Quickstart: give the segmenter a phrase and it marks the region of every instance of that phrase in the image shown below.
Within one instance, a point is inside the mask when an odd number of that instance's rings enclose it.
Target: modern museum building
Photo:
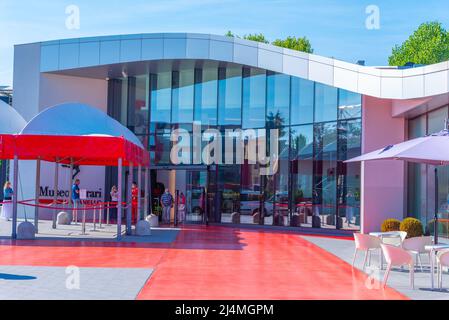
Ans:
[[[151,212],[159,212],[159,197],[167,187],[173,195],[182,193],[186,198],[187,223],[247,224],[296,228],[312,228],[375,231],[384,219],[415,216],[426,225],[433,217],[434,179],[427,166],[394,161],[358,163],[344,163],[350,158],[396,143],[442,130],[449,111],[449,63],[417,67],[369,67],[241,39],[206,34],[164,33],[109,36],[62,40],[16,45],[14,60],[14,94],[13,107],[28,121],[48,107],[65,103],[76,102],[96,107],[131,130],[150,153],[151,163]],[[94,195],[108,201],[109,191],[114,181],[114,168],[80,168],[80,179]],[[212,151],[215,162],[209,163],[193,146],[199,134],[202,153],[209,142],[220,139],[219,148],[225,149],[225,141],[231,140],[231,148],[224,152]],[[438,198],[442,212],[446,212],[449,183],[449,170],[445,167],[439,171],[440,181]],[[251,160],[254,151],[266,153],[276,149],[277,162],[269,175],[260,173],[268,165]],[[251,140],[263,141],[265,148],[237,150],[239,145],[248,146]],[[183,162],[174,161],[173,148],[184,144]],[[244,154],[243,161],[235,161],[239,152]],[[32,182],[33,169],[28,170]],[[276,139],[270,134],[277,131]],[[80,117],[76,112],[69,116]]]

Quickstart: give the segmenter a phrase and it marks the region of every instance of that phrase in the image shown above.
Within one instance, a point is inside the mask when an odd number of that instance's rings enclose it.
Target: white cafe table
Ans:
[[[400,233],[395,231],[391,231],[389,232],[373,232],[369,233],[369,235],[377,237],[383,242],[383,239],[386,238],[400,238]],[[383,267],[383,253],[381,249],[380,251],[380,268],[382,271]]]
[[[430,252],[430,269],[431,281],[431,285],[432,291],[434,288],[434,281],[435,265],[435,261],[437,252],[443,250],[447,250],[449,249],[449,245],[447,244],[432,244],[434,245],[429,245],[425,246],[425,250]]]

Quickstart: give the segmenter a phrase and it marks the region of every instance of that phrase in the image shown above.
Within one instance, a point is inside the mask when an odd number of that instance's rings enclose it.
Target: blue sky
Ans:
[[[97,0],[93,1],[81,0],[64,1],[58,0],[0,0],[0,84],[12,85],[13,45],[23,43],[54,39],[113,34],[164,32],[193,32],[223,34],[230,30],[238,34],[263,33],[271,40],[288,36],[307,36],[311,41],[316,54],[332,57],[351,62],[364,59],[368,65],[385,65],[392,47],[406,39],[421,22],[438,20],[449,29],[449,0],[374,0],[370,1],[344,0],[337,1],[325,0],[136,0]],[[80,9],[80,30],[68,30],[65,25],[66,15],[65,10],[68,5],[77,5]],[[367,17],[365,10],[368,5],[376,5],[380,10],[380,30],[368,30],[365,25]]]

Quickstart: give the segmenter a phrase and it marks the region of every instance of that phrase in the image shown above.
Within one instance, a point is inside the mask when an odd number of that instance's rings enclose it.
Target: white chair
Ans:
[[[397,234],[397,236],[391,237],[386,237],[382,238],[382,243],[389,245],[397,246],[400,247],[407,236],[407,232],[403,231],[396,231],[393,233]]]
[[[387,282],[390,271],[393,266],[399,266],[401,267],[405,265],[409,266],[410,278],[410,284],[412,289],[414,289],[414,262],[412,254],[403,249],[403,248],[390,245],[381,244],[382,250],[387,262],[387,268],[384,276],[383,283],[383,287],[385,287]]]
[[[404,240],[402,244],[402,248],[416,256],[416,259],[419,264],[422,273],[423,269],[421,257],[421,254],[426,254],[429,258],[429,262],[431,258],[430,256],[430,252],[425,250],[425,246],[430,245],[432,245],[432,237],[430,236],[427,236],[423,237],[417,237],[406,239]]]
[[[446,250],[438,252],[437,257],[437,273],[438,285],[441,290],[442,286],[442,281],[443,267],[449,267],[449,250]]]
[[[368,235],[366,234],[354,233],[355,245],[355,250],[353,259],[352,264],[352,266],[354,266],[358,250],[359,251],[365,251],[365,256],[363,265],[363,269],[365,268],[367,261],[369,255],[369,265],[371,262],[371,252],[374,250],[379,250],[379,254],[381,254],[381,248],[380,246],[381,242],[379,238],[374,236]]]

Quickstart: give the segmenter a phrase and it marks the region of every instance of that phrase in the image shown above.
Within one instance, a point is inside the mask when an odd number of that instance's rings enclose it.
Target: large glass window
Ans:
[[[267,120],[268,126],[274,125],[274,127],[279,127],[286,126],[290,124],[290,116],[289,112],[290,106],[290,77],[284,74],[280,74],[271,72],[267,72]]]
[[[335,121],[337,118],[337,94],[338,90],[334,87],[331,87],[320,83],[316,83],[315,88],[315,122]]]
[[[205,169],[194,167],[208,182],[207,205],[210,221],[289,226],[301,226],[357,229],[360,224],[360,165],[343,163],[346,159],[361,155],[361,96],[350,92],[296,77],[255,68],[211,62],[190,62],[183,64],[174,64],[172,70],[165,65],[159,69],[165,71],[122,79],[122,86],[109,86],[113,90],[121,90],[116,96],[122,95],[115,105],[117,118],[135,132],[150,152],[152,165],[165,167],[171,165],[170,154],[173,143],[170,139],[173,129],[182,128],[192,133],[194,120],[201,122],[202,135],[205,139],[204,130],[214,128],[220,130],[221,136],[229,130],[261,129],[258,138],[266,141],[265,151],[269,157],[270,144],[277,143],[279,156],[274,176],[263,176],[260,171],[265,165],[249,163],[248,159],[234,164],[229,160],[237,161],[236,149],[240,144],[234,143],[230,157],[225,153],[226,164],[211,166],[208,176]],[[423,125],[424,131],[440,128],[448,110],[438,110],[426,117]],[[279,129],[279,139],[270,142],[270,129]],[[189,159],[201,166],[201,160],[191,154]],[[424,193],[432,183],[424,178],[426,187],[421,189]],[[195,140],[191,139],[182,142],[186,148]],[[440,183],[445,183],[445,174],[442,168]],[[208,142],[201,138],[201,147],[207,146]],[[229,141],[221,139],[223,150]],[[175,184],[191,182],[177,179]],[[187,202],[195,200],[192,192]],[[424,211],[429,211],[429,207],[424,206]]]
[[[361,154],[361,137],[362,129],[360,120],[353,120],[349,121],[340,121],[338,124],[338,145],[337,186],[338,218],[343,229],[357,229],[360,225],[360,195],[361,191],[360,186],[360,163],[345,163],[344,161],[355,157]]]
[[[313,202],[314,206],[314,215],[320,218],[321,225],[324,227],[332,227],[336,226],[336,199],[337,151],[337,123],[331,123],[315,124],[314,129],[314,196]]]
[[[238,67],[229,67],[227,68],[220,68],[219,70],[218,109],[219,125],[241,125],[242,101],[242,68]]]
[[[243,128],[263,128],[265,125],[266,93],[266,71],[252,68],[244,68],[243,71]]]
[[[194,117],[195,121],[199,121],[204,126],[217,126],[217,104],[218,84],[217,86],[218,78],[218,69],[216,68],[195,69],[195,106]]]
[[[138,135],[144,135],[148,134],[149,126],[149,77],[147,76],[140,76],[129,79],[131,85],[129,87],[130,92],[128,102],[128,114],[127,119],[128,127],[132,130]]]
[[[184,123],[192,123],[193,119],[194,93],[194,72],[193,68],[188,70],[174,71],[172,77],[172,122],[173,124]]]
[[[313,188],[313,125],[295,126],[291,128],[291,161],[292,183],[292,200],[293,206],[292,211],[292,226],[312,226],[312,210]]]
[[[314,117],[314,82],[296,77],[292,77],[291,82],[291,125],[306,124],[313,123]]]
[[[156,74],[150,74],[151,82],[151,123],[171,123],[171,102],[172,72],[163,72]]]
[[[441,130],[445,129],[444,126],[445,122],[448,118],[448,108],[444,107],[428,113],[428,124],[427,133],[430,134],[436,133],[441,131]]]
[[[361,94],[355,93],[345,90],[339,89],[338,108],[338,115],[339,119],[343,119],[360,118],[361,116]]]

